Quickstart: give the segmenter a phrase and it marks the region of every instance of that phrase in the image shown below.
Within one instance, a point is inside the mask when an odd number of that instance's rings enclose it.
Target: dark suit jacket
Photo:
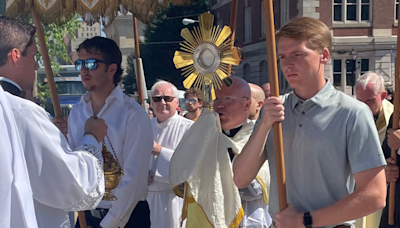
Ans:
[[[386,206],[383,210],[381,220],[380,227],[378,228],[399,228],[400,226],[400,179],[398,179],[396,183],[396,187],[395,206],[395,224],[393,225],[388,225],[388,211],[389,201],[388,203],[389,197],[389,186],[388,188]],[[391,157],[391,150],[387,143],[387,134],[386,136],[382,146],[383,151],[386,159],[390,157]],[[391,129],[393,125],[393,117],[392,115],[388,126],[387,129]],[[398,164],[396,165],[400,166],[400,157],[398,154]]]

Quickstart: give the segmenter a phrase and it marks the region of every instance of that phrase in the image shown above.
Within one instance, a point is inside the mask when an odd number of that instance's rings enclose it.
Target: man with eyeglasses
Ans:
[[[152,156],[150,160],[148,183],[148,195],[147,199],[150,207],[152,228],[180,228],[180,223],[179,219],[181,216],[183,200],[175,195],[169,183],[169,167],[170,161],[175,149],[188,129],[192,126],[193,121],[178,115],[177,108],[179,105],[179,96],[177,88],[171,83],[164,81],[159,81],[153,85],[151,90],[152,98],[152,105],[156,117],[151,119],[153,134],[153,145]]]
[[[232,162],[241,151],[253,131],[254,123],[248,118],[251,101],[251,91],[247,82],[241,78],[231,76],[232,84],[228,87],[223,85],[220,90],[216,89],[215,94],[216,98],[213,104],[213,108],[216,113],[205,110],[181,142],[170,166],[170,181],[174,189],[179,189],[181,183],[185,183],[185,201],[183,217],[187,216],[187,224],[196,227],[204,227],[211,223],[220,227],[268,227],[272,222],[268,212],[268,204],[269,174],[267,165],[254,180],[251,184],[239,190],[233,182]]]
[[[188,113],[186,113],[184,117],[189,119],[195,121],[197,120],[201,113],[201,108],[203,104],[203,102],[200,98],[201,92],[196,88],[193,87],[184,92],[186,93],[184,94],[186,107]]]
[[[150,120],[145,110],[134,100],[123,94],[121,87],[118,85],[123,71],[121,67],[122,57],[120,49],[113,40],[101,37],[96,37],[86,40],[78,46],[77,51],[79,59],[75,62],[75,67],[80,72],[83,85],[88,92],[82,96],[81,101],[73,107],[69,116],[68,131],[68,137],[72,149],[82,141],[82,136],[85,132],[82,124],[91,116],[103,118],[109,127],[107,134],[102,144],[113,156],[125,173],[121,178],[117,187],[112,192],[117,197],[117,201],[101,201],[96,209],[85,212],[88,225],[94,228],[100,227],[109,228],[123,227],[150,228],[150,214],[148,205],[146,201],[148,168],[152,144],[152,132]],[[80,227],[78,222],[76,227]]]
[[[243,143],[242,148],[250,136],[253,130],[254,122],[248,119],[250,109],[252,101],[251,98],[251,89],[248,83],[244,80],[238,77],[232,76],[232,86],[228,87],[224,86],[220,90],[216,90],[216,98],[213,105],[214,111],[219,114],[222,129],[224,134],[237,144]],[[242,205],[245,215],[241,222],[239,227],[268,227],[271,225],[272,221],[268,213],[268,206],[263,194],[268,195],[269,181],[268,163],[265,163],[265,165],[262,169],[263,174],[261,178],[265,181],[262,185],[257,179],[254,179],[248,187],[239,190],[242,201]],[[232,162],[236,155],[240,154],[241,151],[234,151],[229,147],[228,152]]]
[[[86,210],[96,206],[104,194],[103,158],[98,143],[102,141],[107,131],[107,126],[102,119],[87,118],[81,124],[85,130],[82,134],[80,142],[76,144],[72,150],[64,136],[49,119],[45,110],[34,103],[21,97],[21,91],[29,90],[33,88],[35,77],[35,71],[38,67],[35,57],[37,50],[35,39],[35,27],[10,18],[1,16],[0,21],[0,80],[14,115],[24,153],[34,200],[35,211],[38,227],[43,228],[65,227],[69,225],[68,211],[75,210]],[[1,149],[5,147],[0,144]]]

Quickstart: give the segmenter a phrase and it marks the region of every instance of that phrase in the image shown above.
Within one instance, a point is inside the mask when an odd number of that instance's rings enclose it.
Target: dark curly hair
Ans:
[[[197,98],[199,102],[203,101],[201,99],[201,91],[198,89],[194,87],[191,88],[185,91],[184,96],[186,99],[189,96],[197,97]]]
[[[98,36],[97,36],[90,39],[87,39],[76,48],[77,52],[78,52],[83,49],[84,49],[89,53],[95,52],[99,52],[102,56],[104,60],[109,62],[114,63],[117,65],[117,69],[114,75],[114,84],[117,85],[121,80],[121,78],[123,71],[122,67],[121,69],[122,56],[121,52],[116,42],[111,39]],[[108,65],[107,68],[108,70]]]
[[[19,50],[24,57],[27,53],[27,48],[32,45],[34,40],[34,36],[36,32],[36,28],[29,24],[24,23],[16,19],[10,18],[4,16],[0,16],[0,67],[4,66],[7,61],[7,56],[10,51],[15,48]]]

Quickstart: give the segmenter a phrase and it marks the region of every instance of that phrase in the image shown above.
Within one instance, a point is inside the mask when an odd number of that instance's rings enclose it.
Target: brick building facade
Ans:
[[[333,36],[333,49],[330,62],[325,68],[325,75],[342,91],[346,88],[345,92],[350,95],[354,93],[353,86],[356,79],[365,71],[374,71],[383,75],[387,86],[391,87],[394,83],[394,66],[396,49],[397,29],[397,23],[396,11],[399,0],[274,0],[275,27],[277,30],[291,19],[298,16],[306,16],[321,19],[330,29]],[[243,48],[244,61],[238,66],[234,68],[236,76],[242,77],[248,81],[257,84],[262,84],[269,81],[268,76],[264,26],[262,0],[239,0],[235,45]],[[217,25],[228,25],[231,11],[231,0],[211,0],[211,11],[215,15]],[[280,72],[280,89],[283,93],[287,90],[288,84]]]

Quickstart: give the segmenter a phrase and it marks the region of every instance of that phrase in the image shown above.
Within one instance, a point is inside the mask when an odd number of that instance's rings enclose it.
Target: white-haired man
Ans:
[[[379,134],[379,138],[382,145],[385,136],[387,127],[388,126],[391,114],[393,113],[394,107],[390,102],[385,99],[387,95],[387,91],[385,90],[383,77],[379,74],[372,72],[365,72],[357,81],[355,87],[356,92],[356,96],[358,100],[363,102],[368,105],[371,110],[373,114],[376,126]]]
[[[379,136],[380,142],[382,144],[385,138],[387,128],[389,121],[395,107],[389,101],[385,99],[387,95],[387,91],[385,90],[383,77],[381,75],[374,72],[365,72],[357,81],[355,87],[356,92],[356,96],[358,100],[363,102],[368,105],[371,110],[374,117],[375,122]],[[364,227],[369,228],[374,228],[379,226],[382,211],[378,211],[359,220],[356,224],[356,228],[360,228]]]
[[[193,121],[185,118],[177,114],[177,108],[179,104],[177,88],[171,83],[164,81],[159,81],[153,85],[151,90],[152,98],[152,106],[156,116],[151,119],[153,131],[153,137],[154,143],[149,168],[150,168],[148,181],[149,183],[147,200],[150,207],[150,217],[152,228],[179,228],[180,224],[179,219],[181,215],[182,207],[182,199],[176,196],[169,183],[169,164],[175,149],[178,145],[183,136],[193,123]]]

